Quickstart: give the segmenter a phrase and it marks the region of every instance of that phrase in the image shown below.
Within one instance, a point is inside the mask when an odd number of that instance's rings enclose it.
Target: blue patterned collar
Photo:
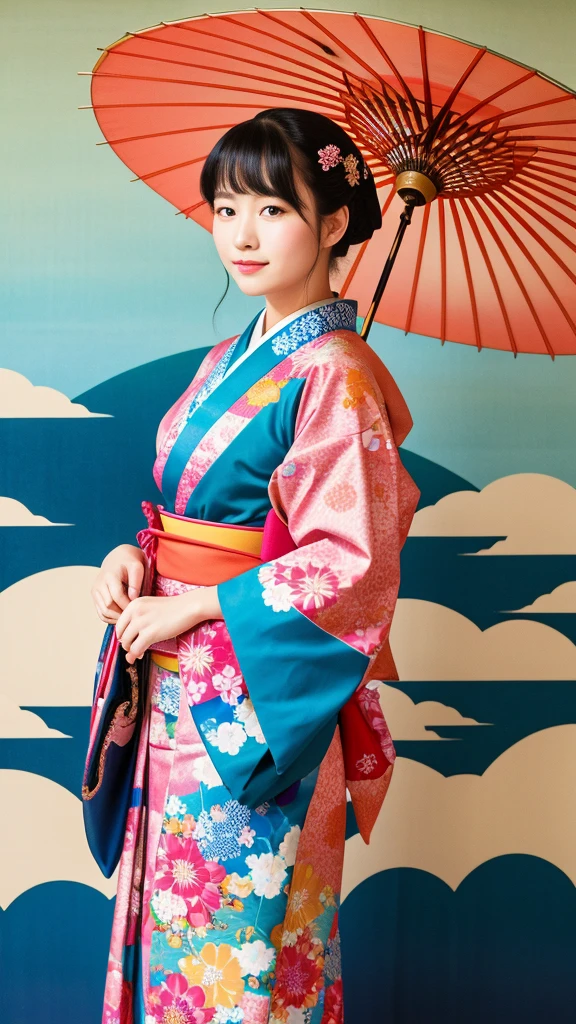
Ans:
[[[295,317],[283,330],[281,326],[279,332],[271,337],[271,345],[273,352],[277,355],[288,356],[303,344],[333,330],[343,329],[355,331],[358,305],[356,300],[336,298],[329,302],[307,311]]]
[[[306,310],[292,319],[283,329],[281,325],[277,334],[271,333],[262,346],[256,346],[255,350],[248,356],[246,362],[258,362],[259,353],[270,347],[276,357],[286,357],[306,343],[334,330],[343,329],[355,331],[358,305],[357,300],[336,298],[311,310]],[[224,380],[230,379],[226,372],[246,350],[254,326],[263,311],[259,311],[241,335],[231,343],[198,392],[187,412],[190,419],[196,411]],[[239,367],[232,375],[241,371]]]

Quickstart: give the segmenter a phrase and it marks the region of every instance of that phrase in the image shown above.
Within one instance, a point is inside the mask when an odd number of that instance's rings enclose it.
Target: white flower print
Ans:
[[[283,840],[279,846],[279,851],[285,862],[288,867],[295,865],[297,848],[301,832],[299,825],[294,825],[285,835]]]
[[[240,845],[244,845],[250,849],[253,845],[254,841],[254,837],[256,834],[255,830],[251,829],[249,826],[245,826],[242,830],[238,838],[238,842]]]
[[[169,795],[166,801],[165,808],[165,812],[167,816],[172,817],[186,813],[186,804],[176,795]]]
[[[150,902],[153,910],[157,918],[164,924],[169,924],[174,917],[186,917],[188,910],[187,904],[184,898],[171,892],[171,890],[159,890],[154,893]]]
[[[240,1024],[244,1019],[244,1013],[243,1009],[239,1007],[229,1008],[224,1007],[222,1004],[216,1004],[216,1013],[212,1019],[213,1024]]]
[[[209,814],[213,821],[223,822],[227,819],[227,814],[224,810],[220,804],[216,804],[211,807]]]
[[[270,900],[279,894],[284,880],[287,874],[284,858],[272,853],[264,853],[260,855],[253,854],[246,856],[246,864],[250,871],[254,884],[254,892],[256,896],[264,896]]]
[[[245,698],[234,710],[234,716],[244,725],[246,732],[249,737],[254,737],[258,743],[265,744],[266,741],[255,712],[253,704],[249,698]]]
[[[215,690],[219,692],[222,700],[231,705],[236,705],[242,692],[242,676],[237,674],[233,666],[227,665],[223,668],[222,673],[215,674],[212,679],[212,683]]]
[[[276,585],[267,585],[262,594],[264,602],[267,606],[272,607],[273,612],[278,612],[282,611],[286,612],[290,611],[292,604],[292,590],[287,582]]]
[[[193,703],[200,703],[202,696],[206,691],[207,687],[207,682],[199,681],[192,679],[188,679],[186,685],[187,698]]]
[[[258,571],[258,578],[260,583],[264,586],[266,586],[274,581],[276,569],[274,563],[267,565],[263,565]]]
[[[242,975],[246,975],[250,974],[256,976],[269,969],[275,955],[275,951],[274,947],[267,947],[264,941],[258,939],[252,942],[244,942],[239,949],[234,949],[234,954],[240,962]]]
[[[207,755],[194,760],[193,773],[195,779],[205,785],[210,789],[223,784],[221,779],[210,757]]]
[[[330,363],[335,359],[335,348],[341,349],[344,343],[342,339],[333,339],[317,345],[313,342],[303,347],[296,352],[293,357],[293,367],[297,371],[295,375],[297,376],[308,371],[314,366],[319,366]]]
[[[245,730],[241,724],[237,722],[223,722],[218,726],[217,730],[211,730],[206,734],[208,740],[212,745],[217,747],[220,752],[232,755],[237,755],[241,747],[247,741],[247,735]]]
[[[186,661],[186,665],[195,675],[200,675],[209,669],[212,664],[214,659],[212,646],[208,644],[194,644],[191,649],[188,657]]]

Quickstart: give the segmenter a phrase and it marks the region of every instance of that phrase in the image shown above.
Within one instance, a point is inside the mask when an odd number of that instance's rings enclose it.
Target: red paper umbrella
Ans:
[[[351,291],[365,320],[361,332],[366,337],[373,319],[398,328],[450,341],[516,352],[576,354],[576,94],[541,74],[482,47],[417,27],[374,17],[301,8],[250,11],[201,16],[130,33],[104,51],[92,73],[92,106],[107,143],[136,175],[189,218],[211,231],[213,217],[198,188],[204,158],[226,129],[264,109],[277,106],[305,107],[326,114],[351,134],[371,169],[381,198],[383,225],[368,242],[354,247],[332,283],[342,296]]]

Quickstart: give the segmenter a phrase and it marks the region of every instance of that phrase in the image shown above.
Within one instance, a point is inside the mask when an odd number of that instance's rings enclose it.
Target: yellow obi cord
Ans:
[[[235,527],[184,520],[160,513],[163,528],[166,533],[174,534],[232,550],[239,550],[258,557],[262,546],[263,528],[254,529]]]

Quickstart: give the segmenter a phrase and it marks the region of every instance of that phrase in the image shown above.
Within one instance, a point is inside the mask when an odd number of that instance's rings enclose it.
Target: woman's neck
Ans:
[[[262,324],[262,334],[266,333],[274,327],[281,321],[294,313],[299,309],[317,302],[325,301],[333,299],[337,297],[338,293],[333,291],[329,286],[322,293],[315,296],[309,295],[307,301],[296,307],[290,303],[278,303],[273,299],[266,299],[266,310]]]

